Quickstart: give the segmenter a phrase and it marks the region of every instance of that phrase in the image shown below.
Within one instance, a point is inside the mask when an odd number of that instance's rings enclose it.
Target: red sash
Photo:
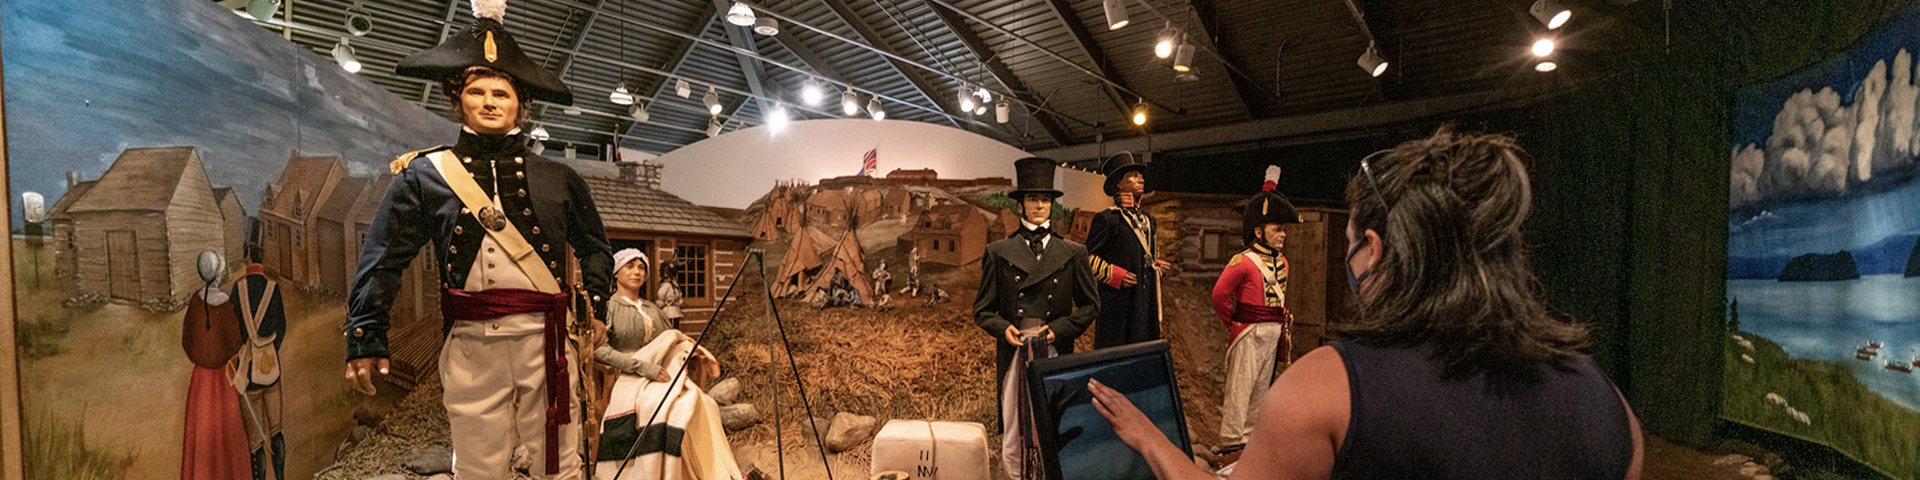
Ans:
[[[571,387],[568,383],[568,366],[563,356],[566,339],[565,325],[570,296],[566,293],[545,293],[533,290],[517,289],[495,289],[473,292],[456,289],[444,289],[441,296],[441,307],[444,317],[450,321],[484,321],[515,314],[544,313],[543,344],[547,393],[546,429],[546,469],[548,474],[557,474],[559,469],[559,426],[570,422]]]

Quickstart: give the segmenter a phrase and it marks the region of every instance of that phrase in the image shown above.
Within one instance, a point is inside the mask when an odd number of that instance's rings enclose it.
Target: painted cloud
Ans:
[[[1785,99],[1774,119],[1772,133],[1763,146],[1751,144],[1736,147],[1731,151],[1730,203],[1734,208],[1779,195],[1843,195],[1853,185],[1872,180],[1876,174],[1913,167],[1915,153],[1920,150],[1920,119],[1914,114],[1920,100],[1912,56],[1903,48],[1891,61],[1877,61],[1853,93],[1851,105],[1842,105],[1843,96],[1829,87],[1802,90]]]

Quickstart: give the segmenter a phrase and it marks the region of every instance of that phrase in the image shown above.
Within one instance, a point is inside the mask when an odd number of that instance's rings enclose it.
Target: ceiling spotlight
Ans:
[[[1537,57],[1545,57],[1551,55],[1554,51],[1556,46],[1554,40],[1550,38],[1542,38],[1533,43],[1531,50],[1532,54]]]
[[[1551,72],[1557,69],[1557,64],[1552,61],[1543,61],[1535,65],[1534,69],[1539,72]]]
[[[857,114],[859,111],[858,97],[849,84],[847,90],[841,95],[841,102],[844,115],[851,116]]]
[[[986,103],[992,101],[992,94],[988,89],[982,86],[975,91],[974,95],[978,97],[981,103]]]
[[[1359,59],[1357,63],[1361,68],[1369,73],[1372,77],[1377,77],[1384,73],[1388,66],[1388,62],[1378,54],[1375,43],[1370,42],[1367,49]]]
[[[575,145],[569,142],[565,146],[563,152],[564,158],[569,159],[575,159],[577,156],[577,149]]]
[[[1564,25],[1571,18],[1571,11],[1563,4],[1556,0],[1537,0],[1529,9],[1530,13],[1539,21],[1546,25],[1550,29],[1556,29]]]
[[[1201,77],[1195,72],[1189,71],[1187,72],[1179,72],[1174,75],[1174,79],[1179,82],[1191,82],[1198,81]]]
[[[263,22],[267,22],[271,20],[281,4],[283,0],[250,0],[246,8],[247,13],[258,21]]]
[[[1122,28],[1129,24],[1128,13],[1125,4],[1125,0],[1103,0],[1103,6],[1109,30],[1117,30]]]
[[[675,84],[675,92],[679,97],[686,98],[690,97],[691,91],[690,83],[683,79],[678,79]]]
[[[542,126],[535,126],[529,133],[530,138],[531,138],[538,142],[543,142],[551,138],[547,130]]]
[[[1177,72],[1187,72],[1191,70],[1191,66],[1194,54],[1194,48],[1192,44],[1183,41],[1175,51],[1173,69]]]
[[[346,31],[355,36],[364,36],[372,31],[374,25],[371,15],[366,12],[357,5],[348,9],[346,18],[344,24]]]
[[[789,116],[787,111],[782,103],[776,101],[772,110],[768,113],[767,120],[767,125],[770,130],[774,132],[783,131],[789,122]]]
[[[1004,98],[995,104],[995,118],[997,123],[1003,124],[1008,123],[1010,116],[1010,103]]]
[[[1143,101],[1136,104],[1132,112],[1131,120],[1134,125],[1141,126],[1145,124],[1148,118],[1148,107]]]
[[[801,96],[803,103],[809,106],[817,106],[821,103],[823,94],[821,85],[810,75],[801,88]]]
[[[630,105],[634,104],[635,100],[634,96],[626,89],[624,84],[621,84],[611,93],[609,99],[611,103],[618,105]]]
[[[716,116],[711,118],[706,132],[709,137],[717,136],[720,132],[722,124],[719,118]]]
[[[867,105],[867,110],[875,121],[884,120],[886,114],[882,108],[880,97],[876,95],[870,99]]]
[[[768,17],[762,17],[754,21],[753,26],[753,31],[757,34],[765,36],[774,36],[778,34],[780,30],[777,22],[774,18]]]
[[[1154,47],[1155,58],[1166,59],[1173,55],[1178,40],[1177,35],[1170,24],[1159,33],[1157,41]]]
[[[979,104],[973,113],[977,116],[984,116],[987,112],[988,105],[984,104]]]
[[[583,112],[579,107],[570,105],[563,109],[563,112],[568,115],[579,115]]]
[[[959,106],[962,111],[971,111],[975,109],[974,97],[970,93],[965,85],[963,85],[960,91],[959,100]]]
[[[726,21],[734,25],[745,27],[753,26],[755,22],[755,14],[745,3],[735,1],[729,9],[726,15]]]
[[[629,113],[632,118],[639,122],[647,122],[650,118],[650,114],[646,109],[645,105],[635,104],[630,108]]]
[[[715,87],[710,86],[709,91],[703,96],[702,101],[712,115],[719,115],[723,108],[719,101]]]
[[[350,73],[356,73],[360,71],[362,66],[355,56],[354,51],[348,44],[346,38],[343,37],[337,45],[332,49],[331,53],[335,60],[343,69]]]
[[[543,142],[538,141],[534,141],[528,147],[528,151],[535,155],[539,155],[544,151],[545,147]]]

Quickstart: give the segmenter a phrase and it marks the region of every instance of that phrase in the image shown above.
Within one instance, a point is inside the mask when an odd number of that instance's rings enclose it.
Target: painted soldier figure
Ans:
[[[1159,339],[1161,335],[1160,278],[1170,265],[1158,258],[1155,242],[1156,226],[1139,205],[1145,190],[1144,163],[1137,162],[1131,152],[1122,152],[1107,159],[1101,167],[1106,177],[1103,191],[1114,200],[1114,207],[1095,214],[1091,221],[1087,240],[1092,272],[1098,284],[1102,307],[1094,331],[1094,348],[1103,348]]]
[[[1289,361],[1291,316],[1285,306],[1286,284],[1289,274],[1289,263],[1281,253],[1286,235],[1284,225],[1301,221],[1290,200],[1276,190],[1280,169],[1276,166],[1269,166],[1262,192],[1253,196],[1243,215],[1243,238],[1249,249],[1232,257],[1212,291],[1212,302],[1216,313],[1229,330],[1228,367],[1221,426],[1222,446],[1216,454],[1235,460],[1247,441],[1269,387]]]
[[[248,436],[253,479],[267,480],[269,468],[276,479],[285,478],[286,445],[283,428],[282,371],[279,353],[284,342],[287,328],[283,302],[277,283],[266,276],[259,246],[255,244],[247,247],[248,262],[244,274],[232,287],[232,307],[246,335],[247,341],[237,357],[238,370],[233,383],[242,388],[243,418]]]
[[[567,330],[580,303],[590,306],[597,319],[604,314],[611,283],[610,246],[585,181],[570,167],[527,151],[528,139],[520,130],[532,99],[570,105],[571,93],[558,77],[524,55],[503,25],[504,1],[476,1],[476,23],[433,48],[402,59],[397,70],[402,75],[445,82],[453,113],[464,126],[457,144],[410,153],[392,162],[394,180],[367,233],[350,292],[346,326],[348,377],[355,389],[372,395],[374,374],[387,371],[389,314],[403,271],[423,246],[433,245],[448,335],[438,360],[455,456],[454,474],[464,480],[510,478],[512,453],[519,447],[532,455],[534,478],[580,478],[580,406],[574,399],[580,345],[569,343]],[[568,250],[578,259],[582,289],[564,290]]]
[[[1027,158],[1016,161],[1017,188],[1008,195],[1018,201],[1022,227],[1010,237],[988,244],[982,262],[982,276],[974,306],[975,321],[996,343],[997,383],[1002,395],[1003,463],[1012,478],[1025,478],[1025,474],[1038,471],[1030,410],[1026,404],[1024,366],[1028,360],[1072,352],[1074,340],[1092,324],[1100,303],[1085,247],[1056,234],[1049,228],[1053,200],[1063,194],[1052,187],[1056,163],[1045,158]]]

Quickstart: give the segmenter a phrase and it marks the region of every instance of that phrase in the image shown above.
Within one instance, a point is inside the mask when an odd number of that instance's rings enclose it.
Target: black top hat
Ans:
[[[1243,241],[1250,247],[1255,240],[1255,231],[1262,225],[1272,223],[1278,224],[1301,223],[1298,212],[1286,196],[1277,191],[1277,182],[1281,169],[1277,166],[1268,166],[1262,192],[1255,194],[1250,200],[1243,214]]]
[[[504,1],[487,2],[483,0],[476,3],[476,21],[464,31],[452,36],[433,48],[412,54],[400,60],[396,69],[398,75],[443,82],[470,67],[487,67],[506,73],[514,78],[522,96],[567,105],[571,105],[572,93],[557,75],[545,69],[522,51],[502,23]]]
[[[1144,171],[1148,165],[1137,161],[1134,155],[1130,152],[1121,152],[1107,158],[1102,164],[1101,171],[1106,177],[1104,184],[1104,191],[1107,196],[1115,196],[1117,192],[1117,184],[1128,172]]]
[[[1062,196],[1063,192],[1054,189],[1054,180],[1057,164],[1054,160],[1038,157],[1027,157],[1015,161],[1016,175],[1016,188],[1007,195],[1017,201],[1025,194],[1046,194],[1056,198]]]

